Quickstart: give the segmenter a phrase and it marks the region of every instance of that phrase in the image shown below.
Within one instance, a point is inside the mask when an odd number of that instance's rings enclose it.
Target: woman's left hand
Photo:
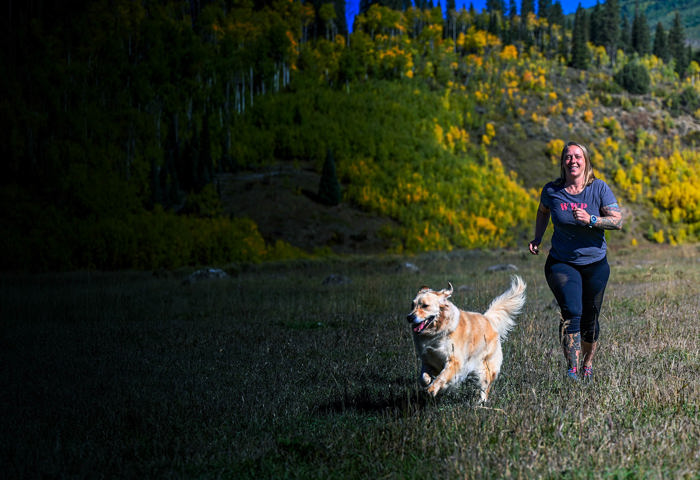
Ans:
[[[575,206],[573,206],[572,209],[573,216],[576,221],[585,225],[589,225],[591,216],[586,210],[578,208]]]

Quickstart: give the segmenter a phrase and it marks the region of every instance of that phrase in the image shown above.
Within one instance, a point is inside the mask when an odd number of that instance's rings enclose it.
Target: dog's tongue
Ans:
[[[413,331],[417,333],[421,332],[425,327],[427,322],[428,321],[424,321],[422,322],[413,328]]]

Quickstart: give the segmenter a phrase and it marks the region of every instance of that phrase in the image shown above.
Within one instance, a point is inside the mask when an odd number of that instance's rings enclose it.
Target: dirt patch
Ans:
[[[309,167],[278,166],[259,170],[240,172],[236,174],[222,174],[217,177],[217,184],[225,213],[238,217],[246,217],[255,221],[266,242],[274,243],[278,239],[308,251],[327,246],[337,253],[377,253],[385,250],[390,246],[380,235],[381,228],[393,222],[361,210],[345,202],[335,206],[323,205],[315,199],[321,175]]]

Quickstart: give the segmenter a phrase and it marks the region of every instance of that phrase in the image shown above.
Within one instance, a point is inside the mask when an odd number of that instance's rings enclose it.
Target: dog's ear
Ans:
[[[449,282],[448,281],[449,288],[445,289],[442,289],[439,293],[444,296],[445,299],[450,298],[453,292],[453,287],[451,283]]]
[[[425,293],[431,290],[430,288],[426,286],[422,286],[419,290],[418,294]]]

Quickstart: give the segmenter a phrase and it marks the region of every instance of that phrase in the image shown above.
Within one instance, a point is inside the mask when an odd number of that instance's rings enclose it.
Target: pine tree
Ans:
[[[325,160],[319,185],[318,198],[320,202],[330,206],[334,206],[339,204],[341,200],[341,189],[337,177],[334,157],[332,151],[329,149]]]
[[[620,36],[620,9],[618,0],[607,0],[603,5],[603,23],[601,32],[602,36],[602,44],[606,49],[606,50],[613,66],[616,60],[618,44]]]
[[[500,36],[501,32],[501,16],[498,11],[494,11],[489,14],[489,19],[488,32],[496,36]]]
[[[603,15],[602,8],[598,1],[595,6],[590,10],[589,33],[589,40],[595,45],[603,45],[602,39],[603,19]]]
[[[444,35],[453,39],[453,41],[456,41],[456,24],[457,14],[455,0],[447,0],[446,5],[446,18]]]
[[[521,16],[523,20],[524,21],[530,13],[534,13],[534,0],[522,0],[521,5]]]
[[[517,15],[517,8],[515,0],[509,0],[509,4],[508,15],[512,25],[514,20]]]
[[[653,54],[663,61],[664,63],[668,63],[670,60],[670,55],[668,47],[667,36],[665,31],[661,22],[658,22],[656,27],[653,46]]]
[[[486,5],[486,9],[488,13],[500,12],[501,16],[505,14],[505,5],[504,0],[487,0]]]
[[[346,37],[348,33],[348,29],[346,15],[346,4],[345,0],[334,0],[334,4],[336,12],[336,24],[338,28],[340,34]]]
[[[552,5],[551,0],[538,0],[538,5],[537,14],[538,18],[548,18],[549,14],[549,11]]]
[[[556,24],[563,27],[565,25],[566,21],[563,11],[562,5],[559,0],[556,0],[554,4],[551,7],[548,12],[548,20],[550,25]]]
[[[618,46],[626,53],[630,53],[634,51],[632,43],[632,34],[630,25],[629,25],[627,17],[623,15],[621,19],[619,38],[618,42]]]
[[[646,55],[651,52],[650,38],[650,34],[646,16],[643,12],[639,12],[636,8],[632,26],[631,41],[632,49],[640,55]]]
[[[682,76],[686,69],[689,63],[686,57],[685,34],[681,23],[680,14],[676,12],[671,28],[668,34],[668,47],[670,54],[675,61],[675,71]]]
[[[586,18],[585,10],[579,5],[575,14],[572,36],[571,55],[570,66],[574,68],[585,70],[588,68],[589,62],[589,52],[586,39],[585,16]]]

